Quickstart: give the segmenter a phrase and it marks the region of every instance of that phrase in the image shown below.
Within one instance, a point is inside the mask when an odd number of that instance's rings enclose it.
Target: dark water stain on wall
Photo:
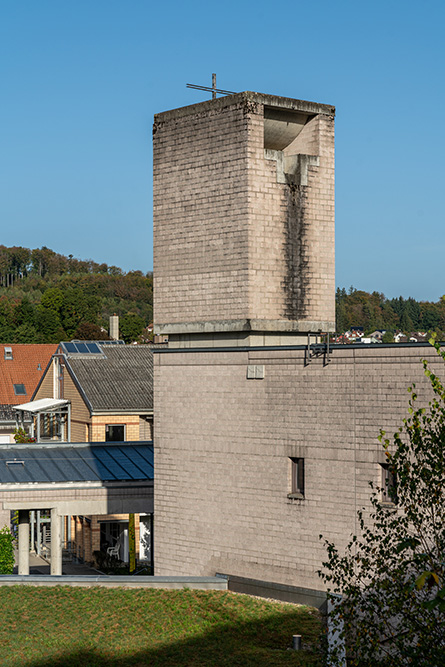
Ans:
[[[308,270],[309,260],[307,246],[307,223],[306,219],[307,197],[307,186],[297,185],[290,181],[285,188],[285,194],[287,210],[284,248],[286,265],[286,275],[283,281],[283,287],[285,294],[284,318],[293,320],[304,319],[307,315],[307,302],[309,286]]]

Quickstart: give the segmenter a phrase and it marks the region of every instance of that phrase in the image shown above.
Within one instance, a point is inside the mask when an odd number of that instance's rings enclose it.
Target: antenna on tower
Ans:
[[[229,95],[236,94],[232,91],[229,91],[216,88],[216,73],[212,73],[212,87],[201,86],[187,83],[186,86],[188,88],[212,92],[212,99],[216,99],[218,94],[225,95]]]

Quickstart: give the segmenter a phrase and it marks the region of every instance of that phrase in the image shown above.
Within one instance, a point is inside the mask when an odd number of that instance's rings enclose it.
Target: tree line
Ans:
[[[436,302],[418,301],[411,297],[406,299],[401,296],[397,298],[387,299],[384,294],[377,292],[368,293],[351,287],[348,291],[344,288],[338,288],[336,294],[336,326],[337,332],[344,332],[355,326],[363,326],[365,334],[377,330],[393,331],[398,330],[408,333],[415,331],[434,331],[440,336],[445,335],[445,295]]]
[[[81,260],[76,258],[71,254],[67,256],[58,253],[46,247],[31,249],[19,246],[9,247],[0,244],[0,286],[11,286],[19,280],[30,275],[42,277],[52,277],[67,274],[102,274],[114,276],[125,275],[121,268],[113,265],[109,266],[105,263],[100,264],[91,260]]]
[[[0,246],[0,343],[55,343],[73,338],[88,339],[106,339],[110,315],[119,314],[121,335],[127,343],[139,339],[145,327],[152,321],[153,286],[152,273],[144,274],[140,271],[123,272],[119,267],[100,264],[90,260],[77,260],[71,254],[67,257],[45,248],[31,250],[27,248]]]
[[[108,330],[110,314],[120,315],[121,336],[130,342],[138,338],[153,316],[153,278],[151,273],[144,274],[140,271],[125,272],[117,266],[62,255],[46,247],[31,249],[19,246],[9,247],[0,245],[0,343],[49,343],[76,338],[100,339],[105,337],[103,329]],[[354,326],[363,326],[365,334],[380,329],[391,331],[400,330],[407,334],[413,331],[434,331],[441,337],[445,337],[445,295],[436,302],[418,301],[411,297],[387,299],[384,294],[375,291],[370,293],[350,287],[348,291],[344,288],[338,288],[336,294],[336,331],[343,332]]]

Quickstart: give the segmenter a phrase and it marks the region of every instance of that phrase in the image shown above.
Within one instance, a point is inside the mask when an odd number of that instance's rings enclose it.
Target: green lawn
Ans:
[[[279,666],[284,665],[317,666],[322,664],[317,647],[322,632],[318,612],[312,608],[276,603],[247,596],[218,591],[83,588],[14,586],[1,588],[0,663],[2,667],[42,667],[46,665],[93,667],[97,666],[188,665],[200,666],[231,665]],[[291,646],[293,634],[302,634],[304,650],[300,652],[286,650]]]

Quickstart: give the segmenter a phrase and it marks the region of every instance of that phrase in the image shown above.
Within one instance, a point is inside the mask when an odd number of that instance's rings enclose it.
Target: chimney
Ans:
[[[119,340],[119,318],[120,317],[115,314],[111,316],[110,317],[109,337],[114,340]]]

